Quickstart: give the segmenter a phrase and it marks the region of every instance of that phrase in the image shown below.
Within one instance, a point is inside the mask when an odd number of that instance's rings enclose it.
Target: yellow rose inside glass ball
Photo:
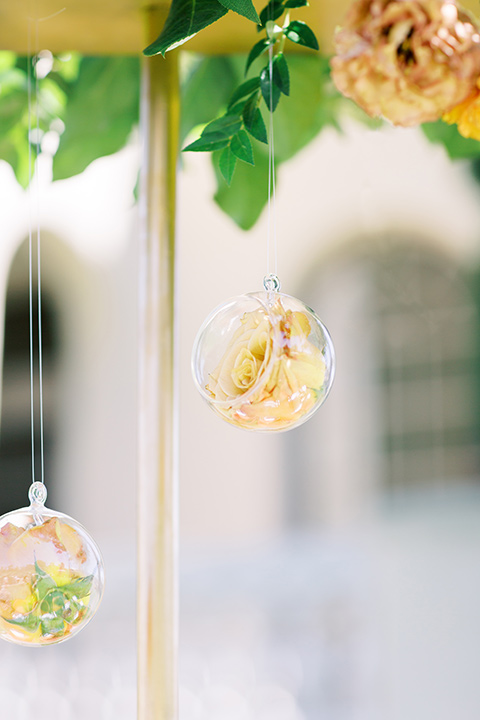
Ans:
[[[240,297],[214,312],[199,333],[193,354],[194,375],[200,390],[213,409],[229,422],[242,428],[256,430],[284,430],[304,422],[325,398],[333,381],[334,363],[333,347],[327,330],[311,310],[294,298],[278,293],[260,293]],[[223,349],[214,365],[213,358],[218,355],[218,348]]]

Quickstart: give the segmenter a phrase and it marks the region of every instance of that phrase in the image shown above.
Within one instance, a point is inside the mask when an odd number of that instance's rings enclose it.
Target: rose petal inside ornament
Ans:
[[[200,330],[193,349],[192,366],[195,381],[200,392],[212,409],[229,422],[241,428],[259,431],[278,431],[290,429],[304,422],[327,398],[334,376],[334,349],[329,333],[315,313],[298,299],[276,292],[260,292],[234,298],[218,308],[209,316]]]
[[[88,623],[96,611],[102,598],[104,583],[103,561],[97,546],[84,527],[66,515],[54,512],[39,504],[8,513],[0,518],[0,637],[15,643],[25,645],[46,645],[61,642],[75,634]]]

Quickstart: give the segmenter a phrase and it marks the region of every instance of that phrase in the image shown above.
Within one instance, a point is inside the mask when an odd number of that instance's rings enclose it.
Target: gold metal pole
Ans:
[[[178,141],[179,100],[177,55],[174,51],[164,59],[158,56],[143,60],[141,110],[141,127],[144,146],[140,191],[141,250],[140,255],[139,460],[138,493],[138,585],[137,603],[138,625],[138,720],[175,720],[178,714],[177,685],[177,440],[175,374],[175,293],[174,278],[175,256],[175,187]],[[148,30],[146,44],[157,36],[164,20],[164,14],[156,8],[147,11]]]

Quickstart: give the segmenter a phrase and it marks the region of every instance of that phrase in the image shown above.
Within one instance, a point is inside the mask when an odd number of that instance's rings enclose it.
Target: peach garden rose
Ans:
[[[351,98],[372,117],[382,116],[396,125],[409,126],[435,120],[468,98],[475,88],[480,71],[480,33],[472,19],[451,0],[356,0],[348,12],[344,26],[335,35],[335,55],[331,61],[333,81],[343,94]]]

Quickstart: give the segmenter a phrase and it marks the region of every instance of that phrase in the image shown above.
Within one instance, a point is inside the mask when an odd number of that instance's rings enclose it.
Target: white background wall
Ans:
[[[316,711],[333,718],[475,720],[480,711],[480,691],[471,672],[478,659],[479,617],[475,602],[479,562],[478,498],[469,496],[433,514],[428,503],[396,523],[366,513],[363,501],[375,486],[367,459],[359,470],[363,481],[351,476],[351,452],[361,463],[361,438],[347,439],[365,419],[350,413],[351,387],[351,372],[339,346],[339,374],[330,399],[322,410],[345,461],[343,474],[311,472],[316,484],[312,491],[335,533],[328,540],[319,534],[311,545],[283,553],[285,505],[294,489],[285,487],[285,436],[247,434],[220,421],[196,394],[190,375],[190,350],[198,328],[212,308],[231,296],[260,289],[265,270],[266,217],[248,234],[241,232],[212,204],[214,181],[207,157],[183,156],[184,168],[179,179],[178,230],[178,296],[180,419],[180,513],[184,615],[182,642],[186,659],[219,649],[210,671],[239,635],[232,630],[238,617],[255,647],[270,642],[277,604],[283,608],[283,593],[296,588],[286,604],[289,621],[311,612],[313,633],[305,647],[312,658],[302,672],[314,667],[314,648],[332,648],[317,661],[324,668],[326,689],[338,653],[339,688],[346,693],[345,676],[356,690],[342,712],[332,699]],[[58,443],[54,480],[61,488],[61,508],[83,522],[103,545],[107,564],[107,592],[104,605],[78,645],[77,678],[92,652],[114,664],[113,653],[134,654],[134,552],[136,445],[136,358],[137,228],[131,193],[136,180],[137,149],[131,147],[114,157],[94,163],[81,177],[53,184],[41,181],[40,220],[45,236],[44,275],[58,300],[64,348],[59,376]],[[354,237],[393,228],[416,231],[451,254],[459,265],[477,262],[479,252],[480,206],[478,192],[461,165],[451,165],[442,149],[428,144],[416,130],[374,132],[352,125],[343,136],[329,130],[281,170],[277,198],[279,271],[284,292],[300,295],[313,267],[347,250]],[[28,232],[28,202],[6,165],[0,163],[0,297],[3,304],[11,257]],[[183,720],[197,720],[212,698],[200,681],[184,691],[191,705]],[[134,685],[133,664],[125,675],[119,669],[107,692]],[[229,567],[240,584],[231,599],[221,581]],[[315,307],[333,334],[342,317]],[[302,720],[302,713],[290,695],[289,713],[281,720]],[[23,648],[18,655],[7,655],[23,668],[33,661]],[[265,598],[261,603],[250,574],[254,567]],[[217,625],[211,609],[223,607],[223,625]],[[70,708],[76,707],[83,681],[71,694]],[[202,635],[200,625],[210,617],[209,633]],[[333,295],[342,289],[327,286],[321,291]],[[287,437],[294,457],[296,435]],[[197,681],[206,668],[194,664]],[[257,691],[265,693],[257,670]],[[100,690],[91,690],[93,704]]]

